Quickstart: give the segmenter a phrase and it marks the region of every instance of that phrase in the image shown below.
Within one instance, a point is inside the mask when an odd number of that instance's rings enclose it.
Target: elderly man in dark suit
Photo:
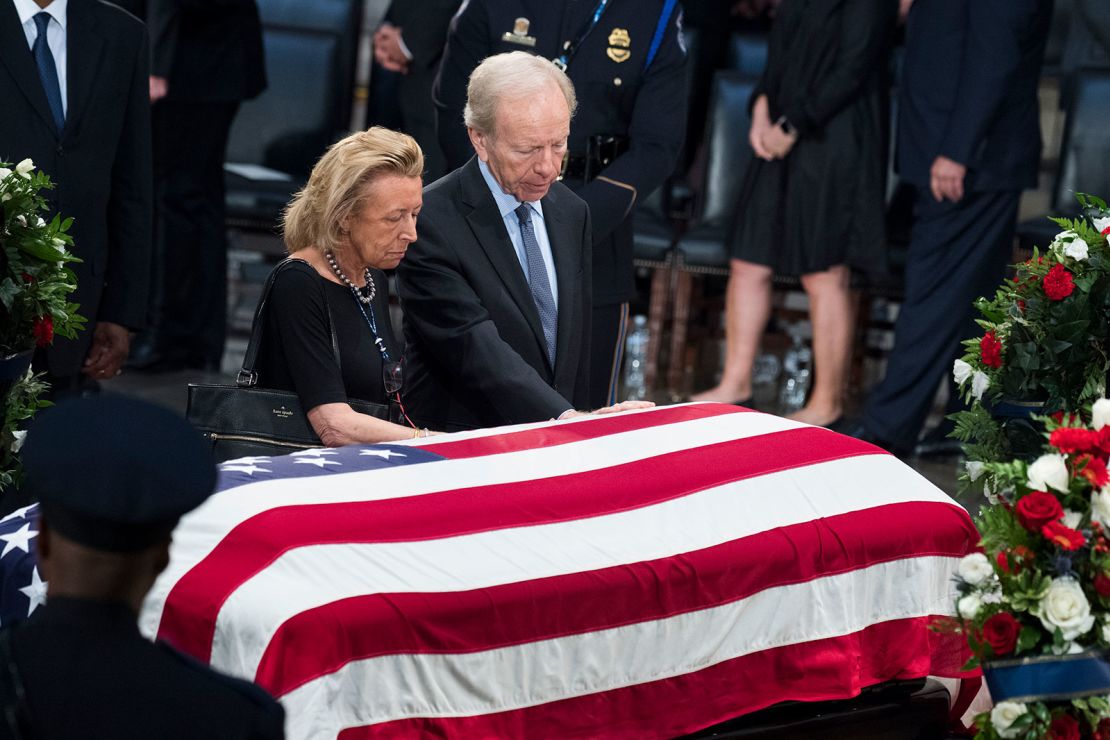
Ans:
[[[471,155],[462,116],[468,74],[488,55],[519,50],[559,63],[574,84],[582,105],[571,126],[562,182],[589,204],[593,242],[592,328],[590,398],[594,406],[614,402],[624,346],[629,302],[635,296],[632,211],[671,174],[684,141],[687,110],[686,48],[680,33],[682,10],[676,0],[468,0],[452,22],[434,90],[438,135],[449,167],[458,167]]]
[[[35,364],[46,371],[56,392],[78,390],[83,376],[97,380],[115,377],[129,354],[130,330],[141,328],[145,321],[152,219],[150,115],[148,97],[149,52],[145,30],[139,21],[112,4],[95,0],[1,0],[0,13],[0,160],[19,161],[28,157],[58,185],[48,196],[51,208],[73,219],[74,253],[84,261],[73,266],[78,285],[73,299],[92,327],[73,340],[58,339]]]
[[[907,19],[904,77],[899,92],[898,163],[900,177],[917,189],[912,232],[906,267],[906,292],[896,326],[896,338],[884,379],[870,395],[860,426],[847,431],[899,452],[911,450],[926,418],[938,386],[959,353],[959,341],[975,335],[972,301],[978,296],[992,294],[1011,255],[1020,191],[1036,185],[1041,147],[1037,87],[1052,10],[1052,0],[914,0]]]
[[[415,419],[433,428],[449,430],[562,418],[587,405],[591,303],[591,249],[590,222],[586,204],[556,180],[566,149],[570,123],[576,104],[573,86],[564,74],[547,61],[519,51],[488,58],[472,72],[465,118],[477,157],[425,189],[417,239],[398,269],[406,339],[405,401]]]

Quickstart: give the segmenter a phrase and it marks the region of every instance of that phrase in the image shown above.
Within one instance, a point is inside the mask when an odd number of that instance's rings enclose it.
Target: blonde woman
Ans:
[[[416,236],[416,221],[422,205],[423,154],[411,136],[378,127],[348,136],[330,147],[313,169],[307,185],[296,194],[284,213],[283,235],[292,263],[281,269],[274,282],[265,315],[258,369],[261,386],[296,392],[315,432],[327,446],[400,440],[427,433],[356,412],[347,399],[386,403],[396,390],[402,347],[393,334],[388,311],[388,283],[381,270],[396,268]]]

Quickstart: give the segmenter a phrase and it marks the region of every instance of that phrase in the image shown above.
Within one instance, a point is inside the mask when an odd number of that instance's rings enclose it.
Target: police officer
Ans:
[[[191,425],[170,411],[133,399],[107,395],[65,403],[44,413],[30,432],[23,450],[24,483],[41,502],[37,534],[38,572],[47,585],[48,603],[35,609],[30,618],[0,633],[0,737],[29,738],[282,738],[284,716],[280,705],[254,684],[223,676],[166,646],[148,641],[139,632],[136,621],[144,597],[167,564],[171,531],[180,517],[201,503],[213,489],[216,477],[212,455]]]
[[[632,212],[636,203],[656,189],[671,173],[685,137],[686,103],[686,53],[681,37],[681,10],[675,0],[468,0],[452,23],[434,92],[439,140],[452,170],[463,165],[473,154],[462,118],[469,75],[481,60],[492,54],[523,50],[551,59],[575,82],[579,109],[572,123],[562,181],[589,204],[593,234],[593,302],[590,395],[591,406],[598,407],[614,403],[629,302],[634,294]]]

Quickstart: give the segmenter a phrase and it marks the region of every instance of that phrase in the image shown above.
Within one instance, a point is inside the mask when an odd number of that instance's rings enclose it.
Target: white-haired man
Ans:
[[[467,164],[427,187],[416,240],[398,270],[406,340],[405,405],[419,424],[447,430],[544,420],[568,415],[587,405],[591,304],[591,233],[587,205],[557,181],[577,100],[570,80],[549,61],[519,51],[487,58],[470,75],[465,120],[476,155]]]

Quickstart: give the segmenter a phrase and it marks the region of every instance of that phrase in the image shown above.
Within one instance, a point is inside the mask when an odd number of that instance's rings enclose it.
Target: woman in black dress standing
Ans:
[[[816,378],[806,405],[792,417],[811,424],[827,425],[840,418],[854,328],[849,282],[851,270],[878,271],[885,265],[884,194],[887,130],[887,54],[898,11],[898,0],[782,0],[770,37],[767,67],[753,95],[750,142],[756,156],[746,174],[731,240],[732,257],[726,307],[727,362],[719,385],[693,399],[750,403],[752,367],[771,308],[771,284],[774,273],[799,276],[810,301]]]
[[[377,127],[350,135],[333,145],[316,164],[305,187],[294,198],[284,214],[283,233],[290,259],[279,268],[266,308],[258,370],[260,386],[296,392],[313,429],[326,446],[391,441],[428,435],[427,430],[416,430],[355,411],[347,401],[352,398],[378,403],[389,403],[384,373],[397,367],[403,349],[394,336],[389,315],[387,278],[380,270],[396,268],[416,234],[416,220],[422,204],[423,155],[411,136]]]

